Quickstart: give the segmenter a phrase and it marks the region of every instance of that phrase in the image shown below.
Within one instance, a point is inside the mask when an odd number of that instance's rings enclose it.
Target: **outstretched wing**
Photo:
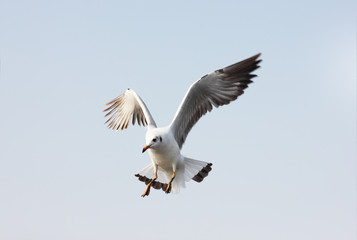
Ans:
[[[108,122],[108,127],[114,130],[119,130],[119,129],[123,130],[127,128],[129,124],[131,117],[133,126],[137,120],[137,122],[140,125],[152,127],[157,127],[150,113],[145,104],[137,94],[133,90],[129,89],[122,94],[105,105],[109,107],[102,112],[107,112],[105,116],[106,117],[110,116],[105,123],[106,125]]]
[[[189,132],[194,125],[203,115],[212,110],[212,105],[218,107],[229,103],[244,93],[244,89],[248,87],[248,84],[252,83],[251,79],[257,76],[250,73],[252,72],[258,68],[259,68],[258,63],[262,61],[257,59],[261,54],[258,54],[247,59],[224,68],[215,71],[203,77],[191,85],[178,109],[170,127],[180,148],[182,147]]]

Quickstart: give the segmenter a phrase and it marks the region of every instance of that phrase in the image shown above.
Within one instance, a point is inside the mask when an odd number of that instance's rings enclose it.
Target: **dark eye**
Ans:
[[[155,138],[154,137],[153,142],[156,142],[157,140],[157,138]]]

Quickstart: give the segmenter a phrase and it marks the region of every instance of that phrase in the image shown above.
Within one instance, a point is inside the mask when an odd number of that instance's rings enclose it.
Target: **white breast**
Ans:
[[[160,144],[160,148],[154,149],[149,149],[149,154],[151,159],[154,164],[158,165],[159,168],[165,171],[172,172],[173,167],[177,165],[179,163],[183,161],[183,156],[181,155],[179,147],[176,141],[173,136],[170,132],[166,132],[166,133],[161,135],[163,140],[161,146]]]

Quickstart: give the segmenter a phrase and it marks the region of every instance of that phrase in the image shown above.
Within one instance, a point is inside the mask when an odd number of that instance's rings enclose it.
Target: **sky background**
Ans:
[[[32,1],[0,0],[0,17],[0,236],[0,240],[157,239],[234,239],[309,240],[356,239],[356,1],[177,1]],[[191,131],[182,151],[185,156],[213,163],[213,170],[202,183],[191,182],[176,196],[153,190],[148,198],[139,197],[146,187],[133,176],[150,162],[148,154],[141,154],[146,129],[135,126],[121,132],[115,132],[106,128],[102,111],[105,103],[124,92],[129,87],[135,90],[147,104],[158,126],[165,126],[170,123],[188,87],[196,80],[205,74],[249,57],[261,51],[263,61],[254,82],[239,99],[204,116]]]

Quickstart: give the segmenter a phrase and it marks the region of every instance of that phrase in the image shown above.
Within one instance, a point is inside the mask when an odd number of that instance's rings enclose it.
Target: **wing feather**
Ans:
[[[245,92],[244,91],[252,81],[252,78],[257,77],[252,72],[260,67],[257,65],[262,61],[257,59],[260,55],[260,53],[247,59],[224,68],[215,71],[203,77],[191,85],[182,101],[170,126],[176,140],[181,149],[189,132],[199,119],[205,114],[213,109],[212,105],[217,108],[217,107],[228,104],[236,99]]]
[[[109,117],[104,124],[108,124],[108,128],[115,130],[125,130],[129,125],[132,117],[132,122],[133,126],[137,122],[139,126],[144,125],[142,126],[156,127],[155,122],[145,104],[137,94],[132,89],[128,89],[121,95],[106,104],[107,108],[102,112],[107,112],[105,117]]]

